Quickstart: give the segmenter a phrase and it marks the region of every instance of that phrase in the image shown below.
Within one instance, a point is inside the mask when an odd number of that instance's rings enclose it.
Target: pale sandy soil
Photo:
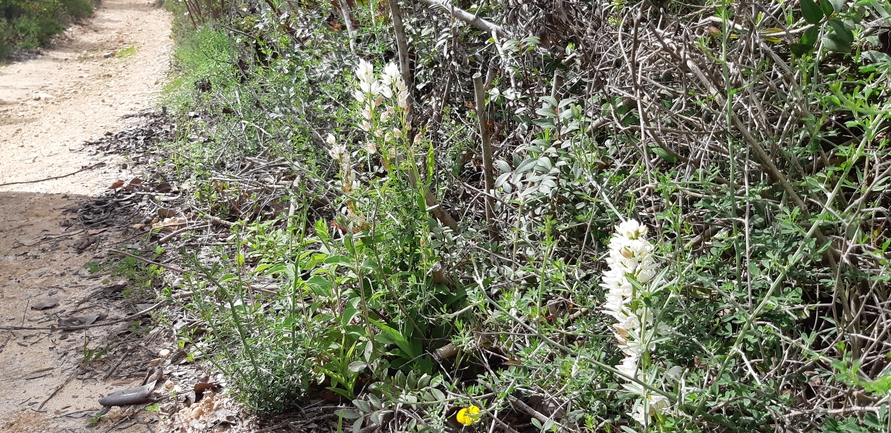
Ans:
[[[13,327],[45,327],[68,315],[107,313],[109,318],[124,316],[113,304],[89,301],[94,294],[113,283],[104,276],[89,273],[87,263],[107,260],[106,250],[116,240],[114,230],[99,231],[59,225],[76,215],[61,213],[101,194],[116,179],[131,175],[122,169],[122,160],[96,155],[82,142],[125,128],[138,120],[121,117],[154,106],[171,59],[170,14],[154,5],[153,0],[105,0],[93,19],[69,29],[54,46],[33,59],[0,66],[0,432],[103,431],[127,414],[116,407],[97,428],[89,424],[89,415],[102,408],[96,401],[107,393],[141,383],[138,372],[121,371],[105,362],[101,368],[83,368],[84,347],[99,347],[117,332],[112,326],[66,333],[60,331],[9,329]],[[121,422],[122,431],[157,431],[157,424]],[[36,310],[31,307],[47,298],[56,298],[60,305],[46,310]],[[54,180],[41,180],[74,172],[101,163],[106,165]],[[96,241],[79,254],[76,246],[89,237]]]

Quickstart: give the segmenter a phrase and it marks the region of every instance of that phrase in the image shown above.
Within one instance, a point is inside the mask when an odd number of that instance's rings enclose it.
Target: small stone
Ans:
[[[46,100],[50,100],[54,98],[53,96],[47,93],[41,92],[37,92],[32,95],[32,99],[35,101]]]
[[[165,359],[168,358],[171,352],[169,349],[162,349],[159,353],[160,357]]]

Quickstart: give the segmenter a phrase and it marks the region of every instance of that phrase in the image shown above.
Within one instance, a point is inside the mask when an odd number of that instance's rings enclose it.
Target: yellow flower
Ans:
[[[472,405],[465,408],[460,409],[456,416],[456,420],[463,425],[467,426],[471,425],[479,420],[480,416],[480,408],[476,406]]]

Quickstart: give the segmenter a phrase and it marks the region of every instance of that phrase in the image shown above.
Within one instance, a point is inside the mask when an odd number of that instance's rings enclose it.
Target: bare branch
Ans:
[[[446,10],[454,17],[489,33],[494,32],[500,37],[509,37],[508,33],[500,26],[454,6],[446,0],[419,0],[420,2],[430,6],[442,8]]]

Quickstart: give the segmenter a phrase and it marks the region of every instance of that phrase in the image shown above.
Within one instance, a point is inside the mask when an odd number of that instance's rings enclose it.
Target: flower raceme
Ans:
[[[356,71],[356,76],[359,82],[358,89],[354,91],[354,97],[359,103],[361,107],[360,112],[362,119],[360,126],[363,130],[378,138],[388,138],[393,135],[390,131],[386,131],[383,127],[393,115],[397,106],[403,113],[407,110],[408,89],[400,74],[398,66],[393,62],[386,65],[380,79],[376,79],[373,64],[361,59]],[[377,150],[374,146],[367,145],[366,149],[371,153]]]
[[[603,274],[601,285],[606,291],[606,301],[603,306],[604,312],[616,320],[613,326],[614,334],[625,357],[616,368],[622,375],[647,383],[652,383],[648,379],[647,365],[642,365],[650,358],[644,355],[655,351],[655,343],[650,341],[654,330],[658,333],[659,329],[653,329],[654,317],[652,310],[639,300],[652,290],[648,285],[656,275],[657,265],[653,256],[654,245],[646,239],[647,227],[634,220],[628,220],[618,225],[615,232],[609,243],[608,269]],[[668,410],[669,402],[666,397],[654,394],[637,383],[629,381],[623,388],[640,397],[629,416],[643,425],[649,425],[651,415]]]
[[[615,335],[626,355],[640,355],[638,348],[630,343],[634,340],[640,343],[643,330],[653,322],[652,312],[644,306],[636,308],[632,305],[634,300],[640,298],[643,293],[635,293],[634,279],[646,291],[646,284],[652,280],[656,273],[656,264],[652,254],[653,246],[645,237],[648,228],[635,220],[629,220],[617,226],[616,233],[609,242],[609,254],[607,261],[609,268],[603,275],[601,286],[607,290],[604,311],[618,321],[614,325]]]

